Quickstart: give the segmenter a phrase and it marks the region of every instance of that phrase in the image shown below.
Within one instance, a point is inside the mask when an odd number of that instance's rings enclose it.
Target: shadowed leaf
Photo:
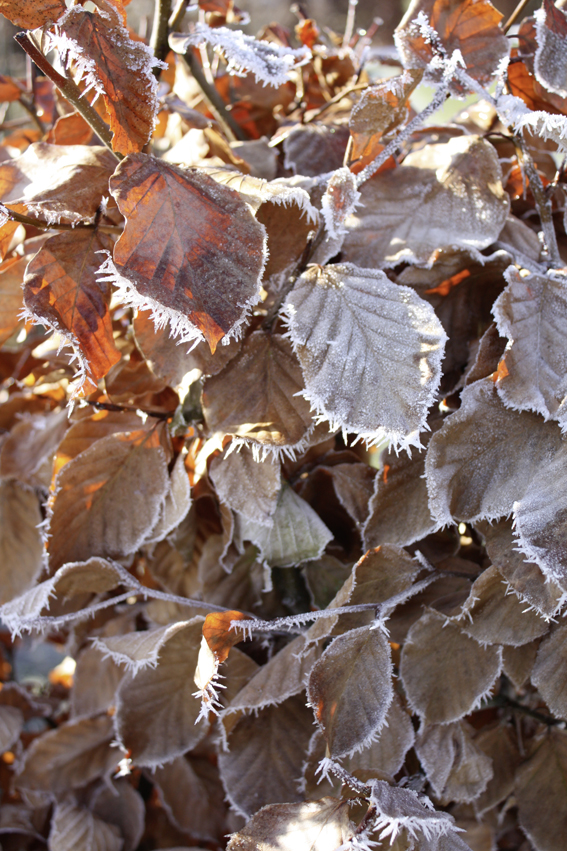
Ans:
[[[6,603],[29,589],[37,578],[42,568],[43,547],[40,533],[37,527],[41,521],[41,512],[37,497],[34,492],[23,487],[16,481],[2,481],[0,485],[0,567],[1,572],[0,595],[0,604]]]
[[[123,851],[123,840],[120,835],[118,828],[109,824],[93,815],[87,808],[79,807],[67,802],[58,803],[54,811],[49,838],[49,851]]]
[[[531,756],[517,771],[515,786],[515,797],[517,802],[520,826],[538,851],[562,851],[567,830],[567,812],[564,806],[565,776],[567,772],[567,733],[557,728],[550,728],[535,745]]]
[[[280,465],[274,458],[268,458],[261,462],[254,460],[251,449],[243,447],[238,451],[213,459],[209,470],[209,474],[221,501],[233,510],[241,513],[251,520],[265,526],[271,526],[276,508],[281,485]]]
[[[533,685],[538,689],[549,708],[554,715],[563,719],[567,718],[567,683],[565,679],[565,666],[567,662],[567,628],[558,626],[552,633],[540,646],[536,658],[531,677]]]
[[[4,752],[10,750],[19,737],[24,725],[24,716],[21,710],[15,706],[0,705],[0,749]]]
[[[476,799],[486,788],[493,775],[492,761],[473,741],[473,729],[465,722],[455,722],[451,724],[427,726],[421,730],[416,743],[416,752],[431,784],[436,796],[443,802],[457,801],[469,803]]]

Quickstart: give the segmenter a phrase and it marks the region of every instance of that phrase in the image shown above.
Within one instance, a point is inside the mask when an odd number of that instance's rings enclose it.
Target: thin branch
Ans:
[[[51,223],[33,216],[22,214],[12,210],[7,206],[0,203],[0,212],[6,215],[10,220],[29,225],[44,230],[79,230],[83,229],[96,230],[100,230],[104,232],[121,234],[123,230],[122,226],[112,225],[103,225],[96,223],[80,223],[76,224],[64,223]]]
[[[346,24],[342,44],[342,49],[348,47],[354,31],[356,8],[358,4],[358,0],[349,0]]]
[[[547,195],[534,163],[528,147],[522,135],[515,133],[514,140],[520,163],[524,170],[529,183],[539,216],[550,263],[552,267],[559,268],[564,265],[559,252],[552,212],[551,198]]]
[[[548,726],[566,725],[564,719],[557,719],[527,707],[515,700],[504,695],[498,695],[483,702],[478,712],[488,708],[509,708],[526,715]]]
[[[74,82],[58,73],[48,61],[27,32],[20,32],[14,36],[15,40],[30,57],[45,76],[52,81],[66,99],[78,111],[100,139],[120,162],[124,156],[112,148],[112,132],[93,107],[83,98],[80,90]]]
[[[520,0],[520,1],[508,19],[503,27],[503,32],[507,33],[511,27],[522,13],[527,5],[529,4],[530,0]]]
[[[19,102],[22,106],[29,114],[36,125],[42,136],[46,133],[46,129],[43,123],[39,117],[35,108],[33,102],[29,101],[23,94],[19,99]]]
[[[304,124],[308,124],[314,121],[330,107],[341,100],[352,92],[360,91],[368,88],[370,86],[366,83],[361,84],[357,84],[351,85],[344,88],[311,115],[303,121]]]
[[[227,137],[231,141],[247,141],[247,136],[226,108],[223,100],[216,88],[209,84],[199,63],[191,47],[189,47],[184,58],[192,74],[199,86],[210,110],[223,129]]]
[[[183,22],[188,2],[188,0],[178,0],[169,20],[169,28],[171,32],[178,32]]]
[[[171,0],[155,0],[155,7],[152,31],[150,39],[150,46],[157,59],[163,62],[169,51],[168,36],[169,19],[171,12]],[[154,74],[159,79],[162,70],[159,66],[154,69]]]
[[[162,420],[166,420],[172,418],[176,411],[160,412],[156,412],[143,409],[139,407],[114,404],[88,400],[84,400],[86,404],[101,410],[116,412],[122,412],[126,411],[140,413],[146,416]]]

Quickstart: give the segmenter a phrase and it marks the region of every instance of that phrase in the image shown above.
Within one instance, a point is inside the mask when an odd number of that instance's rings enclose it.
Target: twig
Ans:
[[[324,112],[330,107],[341,100],[352,92],[360,91],[369,87],[367,83],[362,84],[358,83],[344,88],[311,115],[302,122],[306,124],[313,122]]]
[[[20,32],[14,36],[16,41],[35,63],[41,72],[54,83],[61,93],[75,108],[87,122],[106,147],[112,152],[116,159],[120,161],[124,158],[122,154],[112,149],[112,134],[110,129],[100,117],[94,108],[83,98],[80,90],[74,82],[58,73],[51,65],[27,32]]]
[[[88,400],[84,400],[86,404],[101,410],[116,412],[130,412],[141,413],[148,417],[152,417],[157,419],[164,420],[174,417],[175,411],[161,412],[154,412],[143,409],[139,407],[114,404]]]
[[[524,170],[532,192],[540,219],[544,238],[548,253],[549,262],[554,268],[559,268],[564,265],[559,252],[553,219],[551,199],[546,192],[524,139],[520,134],[514,134],[514,142],[520,163]]]
[[[39,117],[33,103],[28,100],[23,94],[19,99],[19,102],[22,106],[29,114],[36,125],[42,136],[46,133],[46,129],[43,123]]]
[[[222,127],[227,137],[231,141],[247,141],[247,136],[227,110],[223,100],[216,88],[209,84],[199,63],[191,47],[189,47],[184,58],[193,76],[200,87],[209,108],[218,122]]]
[[[489,699],[482,704],[478,711],[481,711],[488,708],[510,708],[535,719],[548,726],[555,726],[566,723],[563,719],[554,718],[545,714],[529,708],[505,695],[498,695]]]
[[[75,224],[65,223],[50,223],[46,221],[35,217],[22,214],[12,210],[7,206],[0,203],[0,212],[8,216],[10,220],[29,225],[44,230],[80,230],[84,229],[95,230],[97,229],[105,232],[121,234],[123,230],[122,226],[114,225],[101,225],[97,223],[79,223]]]
[[[516,21],[530,1],[531,0],[520,0],[520,1],[512,13],[503,27],[503,32],[507,33],[511,27]]]
[[[164,61],[166,56],[169,51],[168,34],[169,19],[171,12],[171,0],[155,0],[155,7],[153,23],[150,41],[150,46],[157,59]],[[162,70],[159,66],[154,69],[154,75],[159,79]]]
[[[188,0],[177,0],[177,3],[173,11],[169,20],[169,28],[171,32],[175,32],[179,31],[185,15]]]
[[[342,43],[342,47],[344,48],[348,47],[354,31],[355,17],[356,8],[358,4],[358,0],[349,0],[346,24]]]

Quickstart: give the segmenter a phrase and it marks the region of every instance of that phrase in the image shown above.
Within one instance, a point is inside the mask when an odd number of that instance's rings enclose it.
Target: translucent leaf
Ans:
[[[37,527],[41,522],[41,513],[37,497],[33,491],[26,489],[15,481],[2,481],[0,485],[0,603],[4,603],[17,597],[31,587],[41,571],[43,550],[41,536]]]
[[[163,501],[169,488],[169,482],[165,454],[156,431],[141,430],[110,435],[101,439],[63,467],[55,479],[55,495],[52,502],[49,524],[49,559],[53,570],[66,562],[78,561],[93,555],[119,556],[134,552],[146,539],[157,521]]]
[[[100,650],[94,647],[88,647],[79,654],[76,661],[76,666],[73,677],[73,686],[71,694],[71,716],[81,716],[90,715],[107,710],[115,704],[115,694],[124,673],[123,669],[110,658],[104,658]]]
[[[402,651],[400,673],[408,701],[413,710],[428,724],[444,724],[458,720],[475,708],[490,691],[501,671],[502,652],[500,647],[483,647],[476,641],[468,636],[456,625],[434,610],[428,610],[410,629]],[[438,688],[441,681],[444,688]]]
[[[355,629],[336,638],[313,668],[309,677],[308,696],[317,720],[326,737],[331,757],[340,757],[365,748],[380,732],[393,697],[391,652],[386,637],[376,625]]]
[[[48,843],[49,851],[123,851],[123,841],[117,828],[108,824],[95,816],[86,808],[76,806],[71,803],[64,802],[56,805],[52,819]]]
[[[17,26],[29,29],[34,29],[56,21],[66,10],[65,0],[0,0],[0,13]]]
[[[24,716],[21,710],[17,707],[5,705],[0,705],[0,749],[2,752],[9,751],[18,739],[24,727]]]
[[[113,137],[112,141],[113,149],[125,155],[142,150],[151,137],[158,106],[157,93],[157,80],[152,69],[159,64],[151,50],[143,41],[132,39],[119,14],[110,4],[106,4],[104,14],[98,11],[88,12],[79,7],[72,7],[59,22],[51,41],[58,50],[63,62],[72,67],[76,80],[84,78],[87,90],[93,88],[103,99]]]
[[[336,798],[326,797],[316,801],[292,804],[276,804],[265,807],[253,816],[247,824],[231,837],[227,851],[327,851],[343,846],[352,835],[349,817],[348,803]]]
[[[53,470],[54,477],[64,465],[90,447],[101,438],[117,433],[133,431],[137,432],[145,428],[150,429],[153,424],[147,419],[145,424],[140,415],[132,411],[117,411],[97,410],[92,415],[82,417],[69,427],[57,449]]]
[[[486,788],[493,775],[492,761],[473,741],[473,729],[465,722],[455,722],[450,724],[427,726],[420,731],[415,747],[418,756],[436,796],[444,803],[455,801],[469,803],[475,800]]]
[[[558,626],[546,640],[541,643],[537,654],[531,677],[533,685],[537,688],[553,714],[562,719],[567,716],[567,686],[564,673],[567,660],[567,628]]]
[[[266,257],[264,230],[234,191],[220,185],[205,174],[179,168],[144,154],[133,154],[121,163],[111,180],[110,189],[126,219],[126,227],[113,249],[117,275],[110,269],[109,277],[118,284],[122,300],[138,308],[150,309],[156,326],[163,327],[169,322],[173,336],[179,336],[182,342],[206,338],[213,353],[222,337],[236,336],[251,307],[259,298],[259,284]],[[179,216],[179,209],[185,210],[184,217]]]
[[[20,315],[23,305],[22,289],[21,285],[28,258],[24,257],[11,257],[0,265],[0,346],[4,344],[21,325]]]
[[[565,350],[567,346],[567,336],[564,331],[564,320],[567,316],[567,284],[564,280],[535,274],[522,277],[513,265],[504,273],[509,285],[495,303],[493,310],[500,333],[509,339],[504,358],[505,370],[501,371],[496,386],[501,397],[506,405],[517,410],[532,410],[543,415],[545,419],[552,417],[558,420],[563,427],[567,421],[567,383],[565,379]]]
[[[516,500],[522,499],[534,476],[541,477],[541,464],[545,458],[552,457],[561,448],[561,434],[556,424],[544,422],[534,413],[512,411],[503,405],[490,378],[474,383],[463,391],[460,409],[448,417],[443,426],[431,439],[426,460],[426,471],[431,511],[440,524],[449,525],[455,520],[472,522],[482,519],[495,519],[509,514]]]
[[[500,166],[494,148],[479,136],[463,136],[451,138],[447,143],[428,145],[407,155],[401,166],[379,173],[362,186],[360,209],[347,220],[348,232],[342,247],[342,259],[364,267],[389,267],[404,262],[432,265],[440,248],[466,249],[474,256],[497,239],[509,211],[509,198],[502,188]]]
[[[291,566],[320,557],[328,543],[332,540],[333,535],[309,504],[295,493],[288,485],[281,490],[271,526],[262,526],[243,515],[239,516],[238,528],[241,539],[251,541],[259,548],[262,559],[272,567],[280,567]]]
[[[162,764],[190,750],[200,741],[206,731],[206,726],[202,720],[196,725],[200,707],[199,703],[193,696],[194,688],[193,676],[197,663],[203,622],[201,618],[194,618],[189,621],[172,626],[169,637],[160,650],[157,666],[144,668],[135,676],[129,675],[123,679],[118,691],[117,708],[115,719],[117,734],[137,765],[151,767]]]
[[[121,759],[120,751],[111,746],[114,736],[112,718],[105,714],[90,718],[84,718],[66,722],[34,739],[25,753],[24,761],[17,772],[15,781],[18,788],[25,790],[42,791],[58,794],[85,786],[96,778],[108,775]]]
[[[281,485],[280,466],[276,460],[270,457],[261,462],[254,460],[251,449],[243,447],[238,451],[213,459],[209,469],[209,474],[220,500],[230,508],[240,513],[253,522],[269,527],[273,522],[273,517],[277,504]]]
[[[562,9],[556,7],[552,0],[544,0],[542,8],[537,10],[534,15],[536,24],[537,48],[534,59],[534,67],[536,79],[547,89],[565,98],[567,97],[567,64],[565,60],[567,33],[567,17]]]
[[[519,769],[516,776],[515,795],[518,808],[519,822],[522,829],[538,851],[562,851],[567,829],[567,816],[565,806],[564,778],[567,770],[567,732],[556,727],[552,727],[536,742],[531,756]]]
[[[384,273],[347,264],[310,269],[301,276],[285,303],[289,334],[302,366],[306,385],[304,395],[320,416],[330,421],[332,429],[341,428],[354,432],[369,440],[377,440],[379,429],[383,428],[391,440],[402,445],[419,444],[419,430],[424,427],[426,413],[438,387],[445,335],[432,310],[413,291],[398,287],[386,278]]]
[[[269,706],[252,715],[244,715],[231,730],[228,739],[228,751],[219,754],[219,769],[228,800],[241,815],[249,815],[268,803],[291,802],[302,800],[297,785],[302,773],[302,768],[313,727],[313,713],[306,707],[303,696],[293,696],[276,706]]]
[[[526,606],[513,591],[508,590],[503,576],[494,565],[485,570],[472,585],[469,598],[463,607],[461,626],[466,633],[481,643],[490,645],[499,644],[520,646],[546,634],[550,628],[548,622],[535,611],[526,611]]]

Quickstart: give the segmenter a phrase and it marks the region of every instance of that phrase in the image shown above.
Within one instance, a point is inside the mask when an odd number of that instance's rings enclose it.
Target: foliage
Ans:
[[[549,0],[510,37],[489,0],[413,0],[398,27],[388,70],[372,59],[370,31],[330,32],[302,14],[293,34],[273,23],[254,38],[239,27],[247,16],[228,0],[199,0],[199,10],[158,2],[150,45],[128,27],[125,0],[67,4],[56,0],[0,0],[1,14],[26,30],[16,38],[38,68],[28,81],[1,78],[0,100],[23,105],[27,117],[4,120],[0,149],[0,616],[1,620],[0,759],[2,848],[85,851],[202,847],[235,851],[494,851],[562,851],[567,833],[566,628],[559,619],[567,599],[567,386],[565,190],[567,139],[567,14]],[[27,680],[20,666],[31,633],[42,650],[56,647],[68,657],[44,679]],[[446,124],[431,123],[448,99],[454,117]]]

